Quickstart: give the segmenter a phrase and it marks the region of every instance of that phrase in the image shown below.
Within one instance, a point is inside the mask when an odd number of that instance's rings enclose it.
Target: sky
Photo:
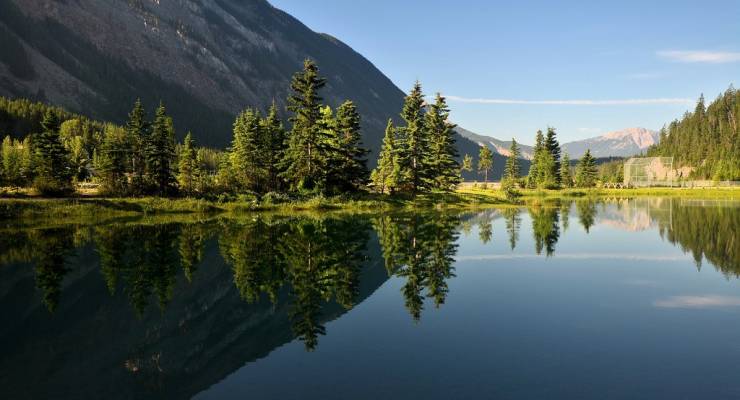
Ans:
[[[454,123],[477,133],[532,144],[536,130],[556,127],[561,142],[582,139],[629,127],[643,127],[656,130],[694,107],[700,93],[710,101],[733,84],[737,86],[740,73],[740,0],[609,1],[368,0],[269,0],[273,5],[293,15],[313,30],[330,34],[345,42],[368,59],[404,91],[408,91],[418,79],[429,96],[439,92],[448,97]]]

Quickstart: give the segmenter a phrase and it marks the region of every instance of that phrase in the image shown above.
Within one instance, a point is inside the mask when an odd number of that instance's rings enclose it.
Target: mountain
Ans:
[[[364,142],[373,152],[368,159],[374,164],[388,118],[398,119],[405,94],[368,60],[334,37],[312,31],[298,20],[262,0],[159,0],[155,1],[87,0],[63,1],[37,0],[0,0],[0,95],[12,98],[23,97],[56,105],[94,119],[122,123],[138,97],[150,111],[162,100],[173,118],[179,138],[190,130],[201,145],[223,148],[229,144],[234,117],[242,108],[253,107],[265,110],[274,102],[284,111],[291,75],[301,69],[304,58],[314,59],[328,81],[322,95],[326,103],[335,107],[347,99],[355,101],[363,118]],[[476,143],[458,138],[460,153],[477,153]]]
[[[508,157],[510,153],[511,141],[505,141],[491,137],[477,134],[465,129],[457,127],[457,132],[462,136],[476,143],[481,146],[485,145],[495,152],[493,154],[497,154]],[[531,161],[533,153],[533,147],[518,143],[523,158]]]
[[[582,157],[586,150],[590,149],[593,156],[597,158],[626,157],[646,152],[647,148],[659,142],[659,133],[643,128],[628,128],[623,130],[611,132],[600,136],[582,140],[564,143],[561,146],[563,152],[567,152],[572,160]],[[481,145],[485,145],[501,155],[508,156],[511,141],[504,141],[491,137],[477,134],[467,130],[458,128],[458,132],[464,137]],[[531,160],[533,153],[533,147],[519,144],[524,159]]]
[[[628,128],[621,130],[607,133],[601,136],[583,140],[566,143],[562,145],[563,152],[568,152],[571,158],[580,158],[588,148],[593,156],[599,158],[614,156],[621,157],[627,157],[646,152],[649,147],[659,142],[659,133],[654,131],[643,128]]]

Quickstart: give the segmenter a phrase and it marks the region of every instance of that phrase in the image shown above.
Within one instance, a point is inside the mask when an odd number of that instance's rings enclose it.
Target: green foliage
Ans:
[[[471,155],[465,153],[460,169],[461,176],[463,172],[472,172],[473,170],[473,159]]]
[[[368,151],[361,146],[362,140],[360,129],[360,116],[353,102],[347,100],[338,108],[333,122],[328,122],[329,132],[328,159],[326,163],[326,181],[325,186],[328,193],[355,192],[367,183],[368,175],[366,158]]]
[[[147,172],[155,193],[161,196],[172,194],[174,191],[176,182],[173,170],[173,165],[175,161],[175,156],[174,129],[172,119],[166,114],[165,105],[161,102],[158,108],[157,108],[152,126],[151,135],[146,142],[145,152],[146,158],[146,166]]]
[[[555,136],[555,130],[552,128],[548,128],[547,139],[542,133],[542,131],[538,131],[536,137],[536,142],[532,161],[527,179],[527,187],[532,188],[549,189],[553,189],[558,187],[560,179],[560,149]]]
[[[425,127],[428,138],[429,147],[426,153],[427,183],[429,188],[445,191],[453,190],[460,181],[459,165],[456,159],[458,155],[455,144],[454,131],[455,125],[448,121],[450,112],[445,99],[438,92],[436,96],[435,103],[430,106],[425,116]]]
[[[117,195],[125,195],[129,193],[129,187],[127,173],[129,164],[128,161],[131,153],[130,144],[126,132],[123,128],[112,125],[107,125],[105,131],[103,141],[95,163],[98,177],[102,186],[102,192],[106,194]]]
[[[426,153],[429,147],[429,140],[424,122],[424,97],[421,84],[417,81],[409,94],[406,96],[401,114],[405,125],[399,127],[399,141],[398,163],[400,172],[399,177],[399,190],[415,194],[428,189],[429,176],[427,166],[428,158]]]
[[[69,153],[62,143],[59,133],[60,123],[58,116],[50,110],[45,113],[42,123],[42,132],[36,139],[33,144],[35,151],[35,155],[36,177],[34,181],[34,187],[41,193],[45,195],[58,195],[71,192],[73,189],[71,180],[73,173],[69,163]]]
[[[184,140],[179,153],[178,172],[178,180],[179,186],[185,195],[192,196],[199,189],[198,184],[201,173],[200,166],[198,161],[196,148],[190,132],[189,131]]]
[[[573,178],[571,171],[570,160],[569,156],[566,152],[563,156],[561,164],[560,171],[561,187],[566,188],[572,188],[574,183]]]
[[[478,159],[478,173],[484,175],[484,182],[488,182],[488,174],[491,170],[493,165],[493,155],[491,150],[486,146],[481,146]]]
[[[507,190],[515,188],[518,181],[520,172],[519,159],[521,155],[519,147],[515,139],[512,138],[512,142],[506,163],[504,173],[502,179],[502,187]]]
[[[707,107],[702,95],[699,100],[694,111],[686,114],[679,120],[675,120],[661,130],[661,139],[659,143],[648,150],[648,156],[665,156],[674,157],[675,167],[694,167],[692,177],[702,179],[725,180],[740,180],[740,92],[731,86],[724,93],[719,96]]]
[[[581,159],[580,159],[576,169],[575,183],[578,188],[590,188],[595,186],[597,181],[598,173],[595,160],[590,154],[590,150],[589,148]]]
[[[393,194],[399,188],[400,178],[399,149],[396,138],[397,133],[392,120],[389,118],[385,134],[376,169],[373,170],[371,177],[372,184],[376,191],[382,194],[385,193]]]
[[[319,128],[319,121],[321,117],[321,98],[318,91],[325,86],[326,80],[319,76],[318,68],[314,62],[307,59],[304,63],[303,71],[296,73],[293,77],[291,83],[292,92],[288,99],[288,108],[293,114],[291,118],[292,128],[288,140],[288,147],[285,154],[282,177],[288,182],[292,190],[322,191],[322,176],[321,163],[325,156],[326,132]]]

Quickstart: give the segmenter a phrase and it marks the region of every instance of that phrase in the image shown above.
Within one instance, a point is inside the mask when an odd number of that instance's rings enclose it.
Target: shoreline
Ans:
[[[7,222],[29,218],[63,218],[68,217],[90,219],[118,217],[185,214],[198,215],[229,214],[240,214],[260,212],[290,213],[295,212],[347,212],[360,213],[386,211],[442,210],[457,210],[524,205],[529,200],[545,199],[549,200],[562,199],[572,200],[585,198],[604,199],[647,197],[668,197],[740,200],[740,188],[650,188],[628,189],[593,189],[536,190],[523,188],[516,199],[507,199],[502,191],[494,189],[463,189],[450,193],[435,193],[420,195],[415,198],[372,194],[367,194],[350,197],[316,197],[277,203],[242,200],[222,202],[190,198],[167,198],[153,197],[131,198],[113,198],[86,196],[62,198],[22,197],[0,198],[0,221]]]

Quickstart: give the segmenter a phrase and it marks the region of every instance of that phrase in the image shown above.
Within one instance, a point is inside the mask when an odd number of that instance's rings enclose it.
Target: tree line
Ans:
[[[501,184],[503,190],[510,192],[518,188],[558,189],[575,187],[588,188],[596,186],[599,176],[595,158],[591,155],[590,148],[578,162],[574,169],[571,165],[571,161],[567,153],[561,155],[561,151],[555,128],[548,127],[546,136],[540,129],[536,133],[534,150],[529,170],[526,176],[521,176],[521,168],[520,164],[521,152],[517,142],[513,138],[509,151],[502,176]],[[484,182],[488,183],[488,174],[492,171],[493,161],[493,153],[487,146],[481,146],[478,157],[477,172],[484,176]],[[463,159],[462,170],[467,171],[473,171],[473,165],[472,157],[466,154]]]
[[[93,121],[57,108],[22,100],[0,102],[0,125],[26,135],[22,138],[5,137],[1,151],[0,186],[34,187],[43,195],[66,195],[75,191],[75,183],[90,181],[99,184],[101,194],[120,196],[158,195],[163,196],[185,195],[203,197],[246,194],[279,196],[293,193],[333,195],[372,190],[381,193],[417,194],[437,190],[450,191],[461,180],[454,137],[454,125],[448,121],[450,111],[444,98],[438,94],[433,104],[426,104],[420,83],[416,84],[406,99],[401,114],[402,125],[396,126],[390,119],[377,167],[371,174],[367,167],[368,150],[363,147],[360,114],[353,102],[348,100],[334,109],[324,103],[320,93],[326,83],[314,61],[305,60],[303,69],[292,76],[287,110],[290,116],[286,124],[282,119],[275,104],[264,114],[256,108],[246,108],[235,118],[231,145],[224,151],[199,147],[189,131],[180,144],[176,142],[174,123],[161,101],[150,120],[141,101],[136,101],[123,126]]]
[[[703,94],[699,99],[693,112],[686,112],[682,118],[675,120],[660,130],[660,143],[651,147],[647,152],[648,156],[662,156],[673,157],[676,167],[688,166],[694,168],[690,177],[702,179],[725,180],[740,180],[740,92],[731,86],[706,107]]]

